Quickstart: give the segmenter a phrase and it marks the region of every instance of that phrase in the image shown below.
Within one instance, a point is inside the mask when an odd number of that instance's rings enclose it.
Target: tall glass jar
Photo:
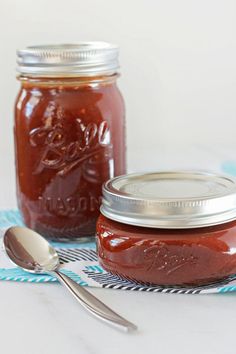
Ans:
[[[99,214],[102,184],[111,177],[125,173],[126,169],[125,152],[125,140],[124,103],[116,82],[118,75],[118,48],[111,44],[100,42],[83,43],[77,45],[43,46],[30,47],[18,51],[18,68],[21,87],[16,101],[15,112],[15,143],[17,190],[18,205],[26,225],[42,234],[46,237],[59,240],[71,240],[94,236],[96,220]]]

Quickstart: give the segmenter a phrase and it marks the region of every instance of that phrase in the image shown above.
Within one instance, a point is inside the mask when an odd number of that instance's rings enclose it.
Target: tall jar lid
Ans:
[[[233,177],[202,172],[181,172],[163,172],[143,174],[134,174],[117,177],[110,180],[103,186],[103,200],[101,208],[101,213],[112,220],[127,224],[146,227],[172,229],[179,229],[194,228],[210,226],[228,222],[236,219],[236,181]]]
[[[21,75],[37,77],[66,77],[104,75],[111,75],[117,72],[119,68],[119,64],[118,59],[119,49],[117,45],[104,42],[98,42],[80,42],[76,44],[46,45],[31,46],[17,51],[17,70]]]

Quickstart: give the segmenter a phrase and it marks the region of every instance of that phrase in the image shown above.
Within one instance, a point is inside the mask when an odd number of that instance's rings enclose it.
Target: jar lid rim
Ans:
[[[106,182],[103,187],[103,199],[101,207],[101,213],[105,216],[113,220],[132,225],[147,227],[173,229],[182,229],[203,227],[216,225],[232,221],[236,219],[236,179],[230,176],[212,173],[204,171],[166,171],[161,172],[130,174],[116,177]]]
[[[119,71],[119,63],[118,59],[119,51],[119,47],[115,44],[99,41],[91,41],[89,42],[79,42],[75,44],[53,44],[29,46],[23,49],[17,50],[17,71],[22,75],[28,75],[38,77],[58,77],[63,75],[66,76],[84,76],[107,75],[111,75]]]

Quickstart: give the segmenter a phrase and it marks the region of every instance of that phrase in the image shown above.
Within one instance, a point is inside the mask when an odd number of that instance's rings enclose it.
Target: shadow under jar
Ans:
[[[102,42],[83,42],[76,45],[42,46],[30,47],[18,51],[18,67],[21,88],[16,101],[15,112],[15,145],[17,189],[18,205],[26,225],[48,238],[67,241],[94,236],[95,232],[95,226],[101,201],[102,184],[112,177],[125,173],[126,169],[125,152],[125,140],[124,103],[116,82],[118,75],[118,47]]]
[[[158,173],[127,175],[112,179],[104,185],[103,193],[104,197],[100,216],[97,223],[97,245],[100,264],[108,271],[132,280],[155,285],[202,285],[220,280],[230,275],[236,274],[236,180],[231,177],[198,172],[162,172]]]

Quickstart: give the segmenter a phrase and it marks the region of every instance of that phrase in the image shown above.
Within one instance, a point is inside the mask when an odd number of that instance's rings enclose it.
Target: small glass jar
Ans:
[[[100,264],[109,272],[120,275],[129,279],[154,285],[200,285],[217,281],[236,273],[236,182],[232,177],[196,172],[164,172],[142,175],[128,175],[115,178],[105,184],[103,191],[104,197],[100,216],[97,223],[97,245]]]
[[[51,239],[70,241],[93,236],[101,202],[102,184],[110,178],[125,173],[126,169],[125,149],[125,139],[124,102],[116,83],[118,75],[118,50],[117,46],[101,42],[89,42],[76,45],[46,46],[29,47],[23,50],[18,51],[18,68],[21,87],[16,101],[15,112],[15,140],[16,162],[17,192],[18,204],[26,225]]]

